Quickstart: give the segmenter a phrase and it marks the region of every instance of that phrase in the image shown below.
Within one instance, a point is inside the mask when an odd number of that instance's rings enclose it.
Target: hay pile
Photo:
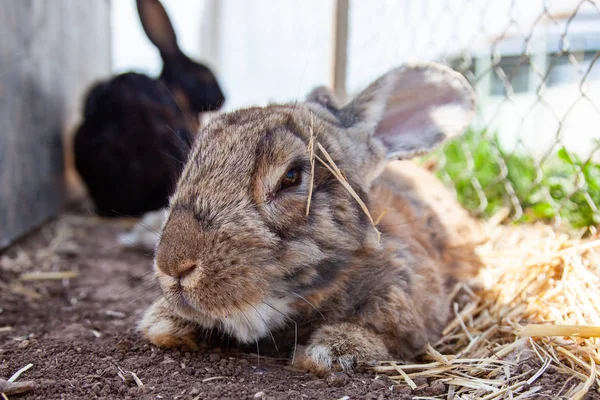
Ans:
[[[440,398],[490,399],[511,398],[515,399],[540,398],[542,392],[548,393],[548,386],[552,387],[552,398],[569,398],[580,399],[589,393],[596,393],[600,384],[597,365],[600,361],[600,278],[600,239],[572,240],[566,235],[557,233],[546,225],[512,227],[489,226],[491,240],[478,250],[486,265],[473,286],[459,286],[452,294],[455,317],[444,330],[442,339],[427,350],[423,364],[403,365],[392,362],[384,362],[373,368],[375,372],[386,374],[415,388],[416,377],[426,377],[430,381],[440,380],[446,385],[447,393]]]

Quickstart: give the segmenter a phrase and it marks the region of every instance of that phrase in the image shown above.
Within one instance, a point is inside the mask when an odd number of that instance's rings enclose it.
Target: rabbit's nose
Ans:
[[[157,264],[158,269],[163,273],[170,276],[181,280],[192,274],[196,270],[198,269],[198,263],[195,261],[189,260],[181,262],[175,262],[168,264],[165,263]]]
[[[197,267],[197,263],[196,263],[192,261],[182,262],[174,271],[175,275],[174,277],[179,278],[180,281],[191,274]]]
[[[193,287],[194,283],[199,276],[197,271],[200,271],[199,263],[190,261],[182,263],[176,271],[177,275],[175,278],[178,278],[178,282],[181,287]]]
[[[158,246],[155,258],[155,266],[164,274],[180,280],[180,282],[199,270],[200,266],[200,259],[202,240],[201,241],[202,233],[197,222],[192,213],[184,209],[181,209],[172,211],[169,217],[169,221],[165,227],[161,236],[161,240]]]

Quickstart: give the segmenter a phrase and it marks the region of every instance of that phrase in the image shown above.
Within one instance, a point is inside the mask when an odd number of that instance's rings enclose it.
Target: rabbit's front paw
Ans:
[[[342,370],[350,373],[358,363],[367,361],[384,359],[390,356],[382,340],[370,331],[360,326],[347,323],[340,324],[323,326],[314,333],[309,344],[297,361],[296,366],[310,371],[318,375],[323,375],[331,370]]]
[[[165,298],[160,298],[147,309],[138,325],[138,329],[142,332],[143,336],[156,346],[168,348],[176,347],[183,345],[195,351],[198,347],[195,340],[197,335],[197,328],[189,322],[184,320],[170,312],[167,304]]]

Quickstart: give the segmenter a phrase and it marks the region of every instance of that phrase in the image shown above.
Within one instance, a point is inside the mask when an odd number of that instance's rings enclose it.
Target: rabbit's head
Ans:
[[[218,110],[224,102],[225,98],[217,79],[209,68],[192,60],[183,53],[178,46],[175,31],[164,8],[158,0],[137,0],[138,11],[143,28],[151,42],[159,49],[164,64],[160,78],[167,86],[181,106],[194,113],[198,113]]]
[[[347,186],[369,206],[369,187],[388,160],[409,158],[427,152],[448,137],[459,134],[470,121],[474,107],[473,91],[463,77],[450,69],[432,64],[399,67],[379,78],[347,105],[341,106],[328,88],[316,88],[304,103],[293,105],[273,105],[263,108],[250,108],[219,116],[200,133],[172,198],[155,258],[156,273],[166,299],[179,315],[208,327],[221,326],[242,342],[254,341],[284,323],[302,297],[323,295],[344,285],[351,259],[359,252],[381,246],[371,222]]]

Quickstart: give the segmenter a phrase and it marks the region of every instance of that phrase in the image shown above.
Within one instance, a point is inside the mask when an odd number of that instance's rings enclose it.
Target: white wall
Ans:
[[[175,25],[181,46],[190,56],[207,63],[215,69],[227,96],[226,110],[274,101],[292,101],[302,98],[313,86],[330,83],[333,9],[333,0],[162,0]],[[347,88],[351,95],[387,70],[406,61],[448,59],[463,51],[490,59],[490,44],[500,36],[516,37],[514,44],[517,53],[522,52],[526,37],[532,32],[534,38],[543,37],[547,29],[564,30],[564,15],[573,11],[581,4],[580,13],[594,11],[592,3],[577,0],[380,0],[374,1],[350,0]],[[546,92],[550,106],[544,106],[535,95],[518,95],[514,103],[491,97],[480,89],[479,104],[483,121],[492,128],[498,130],[507,146],[513,145],[519,137],[536,154],[543,154],[554,138],[557,128],[555,114],[565,121],[562,126],[566,144],[575,150],[584,151],[599,134],[589,127],[598,126],[600,119],[588,102],[581,100],[567,116],[566,111],[580,95],[576,85]],[[113,0],[113,59],[115,72],[134,69],[156,74],[161,70],[158,54],[145,37],[137,17],[134,0]],[[592,35],[600,35],[600,24],[591,20]],[[591,96],[595,104],[600,105],[594,84]],[[547,19],[552,15],[559,20],[562,13],[562,24]],[[521,117],[533,104],[536,109],[525,117]],[[530,42],[533,52],[538,44],[537,39]],[[495,50],[502,52],[507,51],[500,46]],[[485,85],[485,79],[477,84]]]
[[[118,73],[130,70],[135,70],[155,76],[160,73],[162,63],[158,52],[148,39],[143,31],[137,12],[135,0],[112,0],[111,5],[112,51],[113,71]],[[200,41],[201,19],[203,13],[204,1],[190,0],[161,0],[175,28],[180,47],[190,56],[196,59],[200,56]]]
[[[329,0],[295,0],[291,1],[253,0],[249,1],[231,0],[221,0],[222,10],[222,23],[220,27],[220,72],[229,98],[228,107],[236,107],[254,104],[263,104],[273,101],[293,101],[302,97],[316,85],[328,84],[330,80],[332,19],[333,15],[333,2]]]
[[[162,0],[175,28],[181,48],[191,57],[206,63],[215,70],[224,88],[227,98],[226,109],[277,101],[293,101],[304,96],[313,86],[330,83],[331,25],[333,10],[333,0],[288,0],[284,1],[264,0]],[[160,73],[161,65],[159,54],[145,36],[138,18],[134,0],[112,0],[112,10],[113,68],[116,73],[134,69],[154,75]],[[206,41],[206,34],[212,34],[218,41],[218,48],[215,52]],[[215,5],[219,6],[220,22],[213,25],[210,20]]]

